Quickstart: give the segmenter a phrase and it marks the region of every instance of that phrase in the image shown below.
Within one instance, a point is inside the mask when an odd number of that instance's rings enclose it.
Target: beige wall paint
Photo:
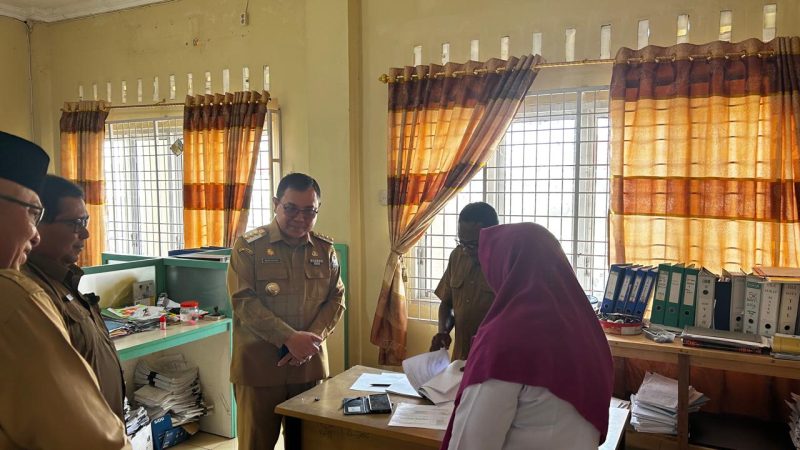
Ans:
[[[32,139],[32,120],[30,94],[31,86],[29,64],[29,54],[26,24],[18,20],[0,16],[0,60],[3,68],[0,72],[0,86],[4,86],[4,92],[0,99],[0,130],[28,139]]]
[[[377,364],[377,350],[367,341],[389,247],[388,239],[387,208],[378,203],[379,192],[386,189],[386,85],[375,80],[391,66],[412,65],[412,50],[415,45],[423,46],[423,63],[440,62],[441,43],[450,42],[451,61],[462,62],[469,58],[469,40],[480,39],[480,60],[500,56],[500,37],[510,35],[510,55],[528,54],[532,47],[532,33],[543,32],[543,56],[550,62],[564,61],[564,30],[569,27],[577,28],[575,56],[577,60],[599,58],[600,26],[612,24],[611,53],[623,46],[636,47],[638,20],[650,19],[650,44],[667,46],[675,43],[677,14],[689,14],[691,23],[690,42],[703,43],[718,39],[719,12],[724,9],[733,9],[733,40],[737,41],[752,37],[760,37],[763,2],[754,0],[719,0],[698,2],[694,0],[647,0],[635,2],[627,0],[507,0],[408,0],[401,5],[387,0],[363,1],[363,126],[362,185],[364,241],[370,243],[364,250],[363,305],[364,314],[360,326],[365,334],[361,362],[367,365]],[[540,73],[532,89],[552,88],[565,83],[572,86],[607,84],[610,79],[610,65],[587,67],[580,70],[546,69]],[[800,1],[778,1],[778,35],[794,35],[800,33]],[[409,325],[408,342],[410,355],[426,351],[436,328],[434,324],[412,320]]]
[[[37,24],[33,29],[34,97],[37,112],[36,139],[48,148],[57,149],[59,142],[58,123],[62,102],[77,99],[79,85],[83,85],[84,98],[92,98],[92,84],[97,82],[100,99],[106,99],[106,82],[112,82],[112,103],[121,104],[121,81],[127,82],[127,105],[137,104],[137,79],[142,78],[144,105],[153,101],[153,77],[159,76],[161,98],[167,96],[169,75],[175,74],[177,82],[177,98],[172,102],[182,102],[187,92],[187,73],[192,73],[194,93],[204,93],[204,72],[212,72],[212,92],[222,92],[222,70],[230,69],[230,90],[242,90],[242,66],[250,67],[250,89],[260,89],[263,85],[263,65],[270,65],[270,92],[280,105],[282,116],[284,170],[309,172],[322,184],[324,208],[316,229],[341,242],[350,243],[350,153],[352,149],[350,122],[350,46],[351,32],[348,25],[350,10],[347,0],[277,0],[249,2],[249,25],[241,26],[238,19],[244,3],[237,0],[179,0],[172,2],[52,24]],[[344,369],[344,328],[342,324],[329,339],[329,356],[334,373]],[[162,116],[168,108],[113,110],[113,120],[143,115]]]
[[[411,63],[412,46],[423,45],[423,62],[438,62],[441,42],[451,42],[451,61],[467,60],[469,39],[481,40],[480,59],[499,56],[499,37],[510,35],[512,55],[530,52],[532,32],[543,32],[543,56],[550,61],[563,61],[564,28],[577,27],[576,59],[599,57],[599,26],[612,24],[612,53],[621,46],[635,46],[637,23],[642,18],[651,20],[651,44],[672,45],[677,14],[690,13],[692,42],[701,43],[716,39],[720,9],[734,10],[733,41],[761,36],[761,0],[646,0],[635,2],[620,0],[495,0],[410,0],[401,4],[384,0],[266,0],[250,3],[250,24],[243,28],[238,21],[243,3],[237,0],[178,0],[166,3],[72,21],[35,25],[32,37],[34,80],[34,139],[57,152],[59,109],[63,101],[76,99],[79,83],[90,98],[93,83],[98,83],[101,98],[105,98],[105,82],[112,81],[112,101],[118,104],[121,80],[128,82],[128,104],[136,101],[136,78],[143,78],[145,103],[152,101],[152,77],[159,75],[162,96],[166,96],[168,74],[177,75],[179,103],[186,93],[186,72],[193,73],[196,94],[203,91],[203,72],[212,71],[215,92],[221,91],[221,69],[230,68],[232,90],[241,89],[241,66],[250,67],[252,89],[262,86],[261,66],[270,64],[272,93],[282,107],[285,167],[287,171],[308,171],[320,180],[325,194],[318,229],[351,246],[351,270],[348,300],[350,319],[350,363],[376,364],[376,350],[367,339],[388,251],[387,210],[377,199],[385,187],[386,87],[376,79],[390,67]],[[543,89],[566,85],[607,85],[611,66],[593,66],[580,69],[542,70],[532,88]],[[778,0],[778,35],[800,35],[800,1]],[[409,331],[409,347],[412,354],[426,350],[434,325],[412,320]],[[17,33],[0,19],[0,38]]]

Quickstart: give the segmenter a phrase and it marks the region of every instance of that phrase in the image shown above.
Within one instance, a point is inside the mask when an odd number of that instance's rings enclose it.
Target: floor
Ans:
[[[230,439],[207,433],[199,432],[188,440],[170,449],[179,450],[238,450],[237,439]],[[274,450],[284,450],[282,434]]]

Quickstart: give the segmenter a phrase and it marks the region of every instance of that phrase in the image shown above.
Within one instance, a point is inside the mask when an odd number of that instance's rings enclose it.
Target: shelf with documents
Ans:
[[[229,381],[229,369],[231,354],[231,319],[223,319],[219,321],[201,321],[196,325],[177,324],[168,326],[167,330],[152,330],[123,337],[113,340],[122,364],[128,390],[128,397],[132,396],[133,384],[132,377],[139,358],[155,356],[160,352],[178,352],[184,355],[186,359],[199,368],[204,398],[214,405],[214,410],[207,416],[200,419],[200,430],[226,437],[235,437],[235,412],[233,408],[233,395],[232,386]]]
[[[678,415],[678,436],[655,435],[642,433],[629,432],[631,439],[628,445],[635,448],[661,448],[700,449],[706,447],[690,445],[688,436],[689,424],[689,416],[687,410],[691,367],[700,367],[792,379],[800,379],[800,361],[780,360],[767,355],[758,355],[708,349],[685,347],[679,342],[660,344],[646,339],[643,335],[631,336],[606,335],[613,356],[617,358],[625,358],[676,364],[678,368],[679,398]],[[648,443],[645,447],[641,447],[641,440]]]

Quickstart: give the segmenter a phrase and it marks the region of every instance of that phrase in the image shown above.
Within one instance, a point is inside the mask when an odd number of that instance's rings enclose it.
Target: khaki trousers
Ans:
[[[284,426],[284,442],[286,450],[301,450],[300,420],[279,415],[274,412],[276,406],[286,400],[302,393],[316,385],[318,381],[313,382],[271,387],[260,387],[234,384],[234,391],[237,404],[237,426],[238,446],[239,450],[264,450],[273,449],[278,439],[282,422]]]

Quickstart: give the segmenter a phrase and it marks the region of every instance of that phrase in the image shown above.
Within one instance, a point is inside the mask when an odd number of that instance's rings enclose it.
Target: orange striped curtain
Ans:
[[[800,115],[800,37],[777,38],[767,43],[753,39],[739,43],[717,42],[701,46],[682,44],[667,48],[650,46],[637,51],[625,48],[618,51],[611,81],[611,170],[612,174],[610,255],[611,263],[627,261],[636,263],[685,262],[705,266],[719,273],[719,268],[750,270],[754,264],[800,266],[800,221],[797,184],[800,180],[800,160],[798,122]],[[798,389],[796,381],[704,368],[695,368],[690,376],[692,385],[712,399],[704,411],[733,413],[783,421],[788,410],[782,402]],[[678,369],[673,365],[627,359],[624,369],[627,390],[635,393],[647,369],[674,377]]]
[[[716,42],[705,45],[682,44],[667,48],[650,46],[637,51],[625,48],[618,51],[611,81],[611,162],[612,182],[610,224],[610,262],[660,263],[664,261],[694,263],[718,271],[722,268],[749,270],[753,265],[800,266],[800,221],[797,184],[800,180],[800,152],[798,148],[798,115],[800,111],[800,38],[777,38],[767,43],[754,39],[738,43]]]
[[[388,259],[371,331],[371,342],[379,347],[379,364],[398,365],[405,358],[407,325],[405,287],[402,275],[402,255],[411,249],[425,233],[435,216],[451,198],[468,183],[494,152],[535,77],[534,67],[540,57],[530,55],[522,58],[512,58],[507,61],[492,59],[485,63],[453,64],[410,67],[392,69],[389,76],[388,153],[388,193],[391,252]]]
[[[191,96],[187,97],[184,112],[184,225],[185,247],[190,248],[205,246],[231,246],[236,238],[245,231],[247,223],[256,165],[269,97],[268,92],[238,92],[233,93]]]
[[[83,267],[101,264],[101,255],[105,248],[105,211],[103,149],[105,132],[105,122],[109,112],[109,105],[103,101],[65,102],[60,121],[60,144],[61,176],[79,185],[84,189],[86,206],[91,219],[88,225],[89,237],[77,263]]]

